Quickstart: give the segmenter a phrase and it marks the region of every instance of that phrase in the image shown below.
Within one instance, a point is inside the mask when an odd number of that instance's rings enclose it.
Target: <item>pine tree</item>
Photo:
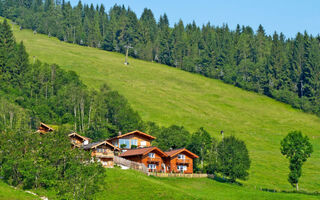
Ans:
[[[164,16],[160,16],[159,25],[158,25],[160,33],[159,32],[158,42],[159,62],[164,64],[171,65],[172,63],[172,48],[171,44],[170,35],[169,22],[166,14],[162,15]]]
[[[14,68],[15,49],[16,45],[13,34],[11,30],[11,28],[6,19],[4,21],[0,26],[0,78],[7,80],[11,80],[12,73],[11,73]]]
[[[300,80],[302,85],[301,86],[302,90],[301,92],[301,96],[312,97],[314,96],[314,88],[315,84],[314,81],[315,81],[313,76],[314,72],[314,68],[315,66],[313,65],[311,47],[311,42],[309,37],[306,32],[304,35],[304,61],[302,67],[302,71]]]

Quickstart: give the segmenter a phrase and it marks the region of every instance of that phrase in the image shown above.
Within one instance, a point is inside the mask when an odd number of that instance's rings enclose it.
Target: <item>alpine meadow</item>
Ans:
[[[286,160],[282,157],[279,149],[281,139],[291,130],[301,130],[311,138],[316,151],[319,151],[320,133],[320,120],[317,116],[294,109],[290,106],[267,97],[240,89],[222,82],[186,72],[159,64],[134,59],[130,59],[130,63],[127,67],[123,65],[124,59],[123,55],[61,42],[57,39],[40,34],[34,35],[31,30],[20,30],[15,25],[14,34],[17,40],[24,42],[31,59],[35,58],[51,63],[59,64],[63,69],[76,71],[84,82],[90,87],[98,89],[104,82],[127,97],[134,109],[138,111],[145,120],[155,121],[161,125],[168,125],[176,124],[185,126],[188,130],[193,131],[200,125],[204,127],[213,135],[219,138],[221,129],[228,135],[235,135],[247,142],[253,164],[247,184],[254,186],[275,189],[291,189],[286,179],[288,170]],[[320,188],[320,175],[317,168],[320,162],[320,155],[314,154],[306,164],[304,168],[304,176],[300,185],[311,192]],[[262,185],[260,180],[264,180]]]
[[[182,53],[180,61],[178,50],[172,50],[173,59],[166,63],[166,56],[155,59],[158,49],[154,47],[156,34],[138,36],[154,42],[136,43],[136,46],[113,41],[105,33],[99,34],[99,42],[93,39],[96,32],[88,32],[85,42],[71,34],[73,29],[65,30],[70,36],[65,39],[63,30],[36,31],[38,24],[28,25],[31,21],[26,13],[38,13],[31,7],[6,13],[2,4],[6,1],[0,0],[1,30],[4,35],[5,26],[10,26],[15,41],[12,50],[22,58],[28,69],[15,79],[7,74],[21,73],[7,67],[12,66],[10,54],[1,49],[7,41],[0,38],[0,82],[10,86],[0,86],[0,118],[0,200],[15,199],[35,199],[45,195],[49,199],[320,199],[320,137],[319,96],[320,59],[320,37],[299,33],[296,38],[285,40],[283,35],[263,36],[263,40],[271,51],[270,55],[259,54],[258,62],[246,60],[245,52],[239,53],[239,61],[218,61],[233,47],[227,46],[221,47],[225,52],[210,61],[194,57],[201,50],[190,48],[192,53]],[[170,173],[157,172],[153,174],[145,174],[133,168],[124,170],[117,162],[112,168],[103,168],[85,149],[87,143],[78,148],[71,146],[67,135],[76,132],[93,146],[102,141],[114,148],[114,156],[124,157],[125,152],[139,150],[138,145],[115,143],[110,140],[139,130],[156,137],[152,144],[167,156],[171,156],[168,152],[185,148],[194,155],[192,173],[211,175],[215,178],[202,178],[170,177]],[[295,133],[307,144],[308,153],[297,165],[293,165],[295,149],[288,138],[288,133]],[[215,30],[219,36],[243,32],[243,45],[250,49],[252,38],[245,38],[253,32],[249,26],[232,31],[227,27]],[[209,64],[206,72],[187,68],[196,64],[214,62],[214,66]],[[168,31],[175,35],[180,28],[188,32],[181,21]],[[35,129],[39,122],[51,131],[43,135]],[[85,4],[84,10],[94,9],[93,16],[106,12]],[[129,17],[133,12],[115,4],[113,12],[125,10]],[[298,70],[289,67],[291,61],[305,67]],[[241,66],[239,71],[231,71],[233,65]],[[292,165],[300,167],[298,172],[293,173]],[[266,77],[261,77],[261,70],[268,70]],[[133,45],[135,40],[124,34],[122,39],[127,37]],[[254,70],[262,62],[267,66]],[[64,2],[71,10],[78,8]],[[17,157],[17,163],[10,161],[10,157]],[[286,58],[299,53],[299,58]],[[211,28],[202,26],[203,33]],[[294,52],[297,45],[302,52]],[[32,191],[38,195],[28,194],[26,190]],[[305,82],[299,81],[299,72]],[[38,171],[31,168],[40,165]],[[117,148],[123,153],[115,154]],[[167,38],[161,38],[160,45]],[[145,14],[152,10],[144,9]],[[261,25],[258,31],[264,32]],[[308,58],[299,60],[302,55]],[[208,34],[207,43],[212,35]],[[300,145],[299,141],[290,138]],[[303,47],[304,39],[307,47]],[[162,173],[169,176],[161,177]],[[38,173],[43,177],[38,179]],[[24,152],[20,157],[19,151]]]

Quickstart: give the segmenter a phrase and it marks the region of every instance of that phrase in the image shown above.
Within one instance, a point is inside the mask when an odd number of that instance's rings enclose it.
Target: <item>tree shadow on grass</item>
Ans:
[[[239,182],[235,181],[233,181],[230,179],[220,176],[215,174],[213,178],[210,178],[216,181],[221,183],[225,183],[234,184],[239,186],[243,186],[243,184]]]
[[[286,193],[291,194],[289,193],[293,194],[291,193],[298,194],[302,194],[314,196],[320,196],[320,192],[317,191],[313,192],[309,192],[301,190],[299,191],[294,190],[290,191],[286,190],[279,190],[267,188],[262,188],[261,191],[276,193]]]

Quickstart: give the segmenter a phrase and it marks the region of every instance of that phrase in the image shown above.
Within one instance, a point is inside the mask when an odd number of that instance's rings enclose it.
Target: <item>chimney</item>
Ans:
[[[121,136],[122,132],[120,131],[119,130],[118,135]]]

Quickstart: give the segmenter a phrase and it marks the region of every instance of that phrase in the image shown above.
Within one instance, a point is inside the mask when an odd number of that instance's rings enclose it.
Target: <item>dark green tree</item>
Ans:
[[[249,174],[248,171],[249,170],[251,161],[250,160],[248,151],[245,143],[242,141],[233,136],[228,136],[230,137],[226,137],[218,144],[217,149],[217,155],[218,153],[217,162],[217,168],[218,172],[219,172],[225,176],[229,177],[231,182],[235,182],[237,178],[238,179],[242,180],[246,180]]]

